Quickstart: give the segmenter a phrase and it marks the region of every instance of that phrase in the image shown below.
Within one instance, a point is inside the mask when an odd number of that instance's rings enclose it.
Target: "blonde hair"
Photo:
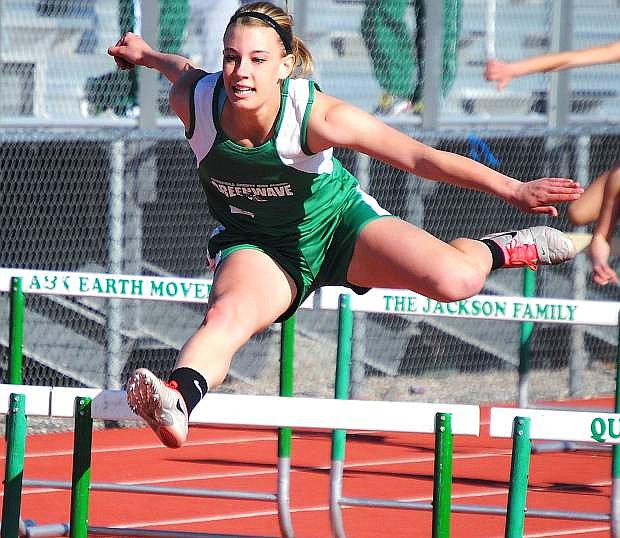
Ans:
[[[294,35],[293,30],[294,23],[291,15],[279,7],[269,2],[254,2],[240,7],[235,13],[231,19],[229,26],[236,24],[252,26],[270,26],[267,22],[255,17],[243,17],[243,12],[250,12],[261,13],[272,19],[275,24],[280,27],[283,33],[278,32],[282,41],[282,34],[286,36],[290,36],[290,52],[294,57],[295,61],[293,69],[291,74],[291,78],[301,77],[312,73],[314,66],[313,58],[309,50],[300,38]],[[283,56],[287,54],[286,48],[287,44],[283,42]]]

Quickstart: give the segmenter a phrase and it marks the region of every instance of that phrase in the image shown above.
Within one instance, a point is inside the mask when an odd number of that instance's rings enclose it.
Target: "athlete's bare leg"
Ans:
[[[275,262],[268,255],[256,250],[244,249],[235,252],[223,260],[218,267],[210,294],[209,306],[203,323],[183,347],[179,355],[175,368],[188,367],[200,372],[206,380],[211,390],[222,383],[228,371],[233,354],[255,334],[266,328],[288,309],[296,295],[296,287],[290,276]]]
[[[442,301],[453,301],[472,296],[480,291],[491,269],[492,257],[489,249],[483,242],[463,238],[447,243],[443,242],[427,232],[401,219],[386,217],[372,221],[363,228],[357,240],[347,276],[349,282],[358,286],[409,289],[431,298]]]
[[[557,229],[545,226],[539,226],[493,234],[479,240],[461,238],[445,243],[426,232],[400,219],[386,217],[371,222],[364,227],[357,240],[347,276],[350,283],[361,286],[409,289],[431,298],[445,302],[460,300],[476,294],[481,290],[492,268],[528,266],[535,270],[540,265],[554,265],[572,259],[576,253],[575,245],[567,236]]]

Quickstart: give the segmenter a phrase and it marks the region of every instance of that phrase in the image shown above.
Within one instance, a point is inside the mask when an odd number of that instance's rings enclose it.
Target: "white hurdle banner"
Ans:
[[[353,311],[407,315],[441,316],[456,318],[469,318],[491,320],[522,321],[617,326],[620,309],[620,302],[600,301],[587,301],[509,296],[477,295],[467,299],[453,302],[440,302],[411,291],[379,288],[373,289],[363,295],[358,295],[343,287],[328,287],[320,289],[320,309],[338,310],[339,296],[344,293],[351,295],[351,307]]]
[[[344,400],[315,398],[222,394],[208,393],[192,413],[190,424],[230,425],[319,429],[345,429],[427,433],[435,432],[435,414],[440,413],[451,413],[453,434],[478,436],[480,428],[480,406],[469,405],[356,400]],[[0,414],[7,414],[9,410],[9,397],[10,393],[26,395],[26,415],[54,417],[74,417],[75,399],[79,397],[91,397],[91,418],[105,420],[131,420],[142,421],[127,406],[125,391],[75,388],[0,384]]]
[[[207,303],[213,280],[207,279],[153,276],[80,272],[0,268],[0,292],[11,292],[11,278],[18,277],[22,279],[22,291],[27,294],[86,297],[151,300],[193,303]],[[313,308],[313,294],[304,301],[300,308]]]
[[[530,438],[536,440],[550,440],[613,444],[620,444],[620,414],[583,411],[572,411],[537,409],[507,408],[491,408],[490,433],[491,437],[502,437],[507,438],[512,436],[513,421],[515,417],[524,417],[530,419]]]
[[[344,293],[351,295],[351,306],[354,311],[408,315],[440,316],[494,320],[524,321],[617,326],[620,309],[620,302],[600,301],[587,301],[509,296],[477,295],[467,299],[453,302],[440,302],[411,291],[379,288],[373,289],[364,295],[358,295],[344,287],[325,287],[309,296],[299,308],[311,309],[317,304],[320,309],[338,310],[339,296]],[[27,294],[150,300],[181,302],[207,303],[212,281],[208,279],[200,279],[135,275],[115,275],[103,273],[96,273],[0,268],[0,292],[11,292],[11,278],[22,277],[22,291]]]

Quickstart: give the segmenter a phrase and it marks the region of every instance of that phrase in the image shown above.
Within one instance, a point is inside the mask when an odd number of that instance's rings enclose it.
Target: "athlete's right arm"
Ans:
[[[108,54],[112,55],[120,69],[131,69],[138,65],[154,69],[163,74],[172,84],[169,95],[169,99],[171,108],[188,129],[191,121],[190,112],[190,93],[196,80],[204,75],[204,71],[198,69],[186,58],[179,55],[163,53],[155,50],[147,44],[142,37],[129,32],[120,38],[116,45],[108,49]]]
[[[116,44],[108,49],[108,54],[114,57],[117,64],[121,69],[132,69],[137,65],[154,69],[160,72],[173,84],[178,81],[183,74],[196,68],[189,59],[179,55],[163,53],[152,48],[141,36],[128,32],[120,38]]]
[[[181,120],[185,126],[186,132],[191,128],[191,104],[192,92],[198,79],[202,78],[206,73],[200,69],[193,69],[183,73],[180,77],[172,86],[169,93],[169,102],[171,108]]]

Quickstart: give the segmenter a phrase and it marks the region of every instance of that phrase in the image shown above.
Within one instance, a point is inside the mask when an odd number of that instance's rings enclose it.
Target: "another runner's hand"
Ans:
[[[509,64],[495,59],[492,59],[487,61],[485,69],[484,76],[487,81],[495,81],[497,91],[501,90],[509,84],[513,77]]]
[[[142,63],[146,53],[152,50],[150,46],[145,42],[141,36],[128,32],[117,41],[116,45],[108,48],[108,54],[114,57],[115,61],[119,68],[124,70],[128,69],[132,69],[137,65],[143,65]]]
[[[618,284],[618,277],[615,271],[609,266],[608,262],[610,255],[610,246],[607,240],[599,234],[594,234],[588,252],[592,265],[593,274],[592,278],[594,282],[600,285],[606,285],[610,283]]]
[[[559,178],[542,178],[527,182],[521,182],[516,192],[513,204],[525,212],[539,214],[546,214],[556,217],[558,214],[555,204],[563,202],[570,202],[579,198],[583,192],[583,188],[578,183],[571,179]]]

